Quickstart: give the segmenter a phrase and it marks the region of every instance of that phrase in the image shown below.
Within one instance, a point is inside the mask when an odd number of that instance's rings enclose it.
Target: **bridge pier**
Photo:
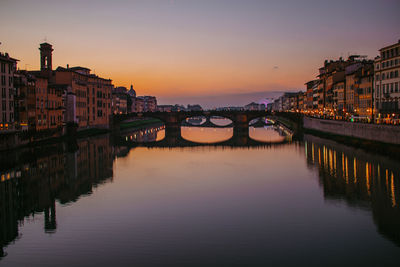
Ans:
[[[233,121],[234,125],[233,130],[233,138],[236,144],[243,145],[244,145],[248,144],[249,138],[249,120],[247,115],[245,114],[237,114],[234,119]]]
[[[177,116],[167,116],[165,119],[165,138],[166,142],[170,145],[174,145],[181,137],[181,121],[179,117]]]

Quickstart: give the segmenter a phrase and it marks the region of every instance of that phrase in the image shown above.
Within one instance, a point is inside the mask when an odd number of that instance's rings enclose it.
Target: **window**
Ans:
[[[399,84],[397,81],[395,84],[395,92],[397,93],[399,89]]]

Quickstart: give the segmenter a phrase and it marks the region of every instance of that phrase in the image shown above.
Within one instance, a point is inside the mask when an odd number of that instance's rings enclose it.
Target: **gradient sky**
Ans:
[[[19,68],[39,69],[39,45],[45,39],[54,46],[53,66],[86,66],[102,77],[111,78],[116,86],[128,86],[132,83],[139,94],[155,95],[171,103],[175,99],[202,97],[213,95],[236,94],[304,89],[304,83],[315,77],[324,60],[356,53],[374,58],[381,47],[397,42],[400,37],[400,0],[360,0],[276,1],[196,0],[90,1],[0,0],[0,51],[9,53],[20,60]]]

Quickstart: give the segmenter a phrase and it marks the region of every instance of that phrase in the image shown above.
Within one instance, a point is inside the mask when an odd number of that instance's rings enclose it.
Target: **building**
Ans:
[[[337,81],[333,84],[333,99],[334,103],[333,107],[337,114],[343,115],[345,111],[346,96],[345,93],[345,79]]]
[[[314,82],[312,89],[313,100],[312,103],[312,109],[313,111],[317,111],[319,107],[318,104],[319,106],[320,98],[319,100],[320,94],[319,90],[320,86],[320,81],[318,80],[315,81],[317,82]],[[322,104],[322,101],[321,102]]]
[[[332,77],[332,99],[330,109],[336,114],[338,114],[341,109],[343,113],[343,108],[345,103],[344,100],[345,100],[344,96],[345,88],[345,73],[344,69],[339,71],[334,71],[330,77]]]
[[[358,83],[359,83],[358,94],[358,115],[362,117],[366,117],[369,119],[373,119],[373,88],[374,70],[374,66],[372,62],[364,64],[360,70],[358,78],[359,78]]]
[[[188,104],[186,110],[187,111],[201,111],[204,109],[198,104],[196,104],[192,105]]]
[[[41,70],[28,72],[36,77],[36,126],[37,130],[42,130],[48,128],[54,128],[71,123],[77,124],[79,128],[87,128],[91,127],[104,128],[108,127],[109,123],[109,118],[112,113],[111,107],[112,93],[113,86],[110,79],[106,79],[90,73],[90,69],[83,67],[59,67],[55,70],[52,69],[52,55],[53,49],[51,44],[43,43],[39,47],[40,53]]]
[[[380,54],[375,60],[375,81],[374,85],[375,89],[375,111],[380,119],[394,117],[399,118],[400,102],[400,79],[399,75],[400,69],[400,39],[397,43],[384,47],[379,50]]]
[[[2,132],[15,130],[18,126],[15,122],[15,98],[16,92],[13,81],[14,74],[16,70],[16,66],[18,60],[10,57],[8,53],[0,53],[0,74],[1,78],[0,113],[0,131]]]
[[[253,102],[250,103],[244,106],[244,109],[247,110],[252,111],[265,110],[265,104],[260,104]]]
[[[172,112],[174,107],[173,105],[158,105],[157,107],[157,111],[162,112]]]
[[[144,100],[145,102],[144,97],[136,97],[135,102],[135,112],[144,112],[144,104],[145,106],[144,102]]]
[[[128,107],[127,102],[128,104],[128,99],[130,99],[130,97],[126,92],[127,92],[125,88],[125,92],[120,87],[113,89],[112,98],[112,108],[113,114],[126,114],[128,111]]]
[[[32,75],[24,71],[16,71],[14,75],[14,85],[17,91],[16,112],[19,116],[16,115],[16,120],[19,124],[22,130],[29,130],[35,128],[36,112],[36,78]]]
[[[157,102],[156,97],[152,96],[139,96],[135,98],[135,106],[136,112],[156,112],[157,110]]]
[[[144,96],[144,111],[147,112],[156,112],[157,110],[157,100],[155,96]]]
[[[371,119],[373,111],[372,102],[373,72],[373,61],[369,60],[364,60],[355,63],[346,67],[345,72],[345,84],[344,101],[345,105],[343,113],[348,115],[352,114],[356,116],[361,116],[366,118]]]
[[[136,112],[136,92],[133,88],[133,85],[131,85],[129,91],[127,92],[130,97],[130,101],[128,98],[128,108],[129,112]]]
[[[335,105],[334,100],[334,90],[333,85],[343,80],[343,76],[345,71],[348,66],[353,65],[358,63],[364,56],[354,55],[350,55],[346,61],[341,58],[338,60],[325,60],[324,66],[319,69],[319,73],[318,77],[320,81],[318,90],[319,94],[318,99],[318,111],[326,113],[332,113]],[[339,99],[336,97],[337,101]],[[338,103],[335,104],[338,106]]]
[[[358,95],[357,94],[358,90],[357,71],[362,67],[361,63],[358,62],[353,64],[346,67],[345,72],[346,77],[345,80],[345,112],[350,114],[353,113],[357,111],[358,103],[357,99]]]
[[[112,96],[111,96],[113,86],[110,79],[106,79],[90,73],[90,69],[83,67],[74,67],[70,68],[67,65],[68,68],[58,67],[53,73],[52,81],[58,85],[64,85],[68,87],[68,91],[66,93],[66,123],[77,123],[79,128],[99,127],[104,128],[108,127],[109,123],[109,118],[112,113],[111,106]]]
[[[305,101],[306,109],[309,110],[313,110],[314,108],[314,103],[313,105],[314,97],[314,89],[318,83],[318,80],[311,80],[305,84],[306,86],[306,97]]]

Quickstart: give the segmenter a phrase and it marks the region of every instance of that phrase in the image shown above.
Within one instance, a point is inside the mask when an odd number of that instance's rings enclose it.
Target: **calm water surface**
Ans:
[[[258,141],[278,143],[238,147],[209,145],[193,147],[132,145],[116,146],[114,139],[109,136],[101,136],[80,140],[76,143],[52,145],[43,149],[25,150],[1,155],[0,210],[0,266],[274,266],[398,266],[400,251],[400,163],[395,161],[313,136],[305,136],[302,142],[281,143],[285,138],[271,127],[253,128],[249,130],[250,137]],[[214,143],[232,138],[232,128],[182,127],[182,138],[197,142]],[[124,140],[150,142],[163,139],[165,135],[163,127],[157,126],[125,133]]]

